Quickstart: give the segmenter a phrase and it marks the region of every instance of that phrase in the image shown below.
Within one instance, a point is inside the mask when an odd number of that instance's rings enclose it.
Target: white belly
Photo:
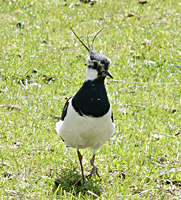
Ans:
[[[64,120],[65,121],[60,121],[56,123],[56,130],[59,135],[64,139],[66,146],[71,147],[78,149],[84,149],[88,147],[92,148],[95,151],[103,145],[111,136],[114,132],[115,130],[115,126],[111,118],[111,108],[105,116],[95,118],[90,116],[81,116],[73,109],[71,101],[71,99],[69,105],[67,112],[67,115]]]

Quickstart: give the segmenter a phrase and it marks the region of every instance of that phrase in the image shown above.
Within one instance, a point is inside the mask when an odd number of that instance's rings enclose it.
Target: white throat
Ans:
[[[98,76],[98,74],[97,70],[90,68],[87,67],[86,72],[86,77],[85,81],[90,80],[95,80]]]

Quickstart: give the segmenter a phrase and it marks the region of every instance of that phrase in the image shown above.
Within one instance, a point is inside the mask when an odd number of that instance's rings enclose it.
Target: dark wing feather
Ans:
[[[66,101],[66,102],[63,109],[61,117],[61,120],[64,121],[65,116],[66,118],[67,110],[69,105],[69,101],[71,97]]]
[[[69,105],[69,101],[71,97],[66,101],[66,102],[63,109],[61,117],[62,122],[63,121],[67,114],[67,110]],[[64,140],[61,136],[61,138],[64,143]]]
[[[112,122],[114,122],[113,115],[113,111],[111,115]]]

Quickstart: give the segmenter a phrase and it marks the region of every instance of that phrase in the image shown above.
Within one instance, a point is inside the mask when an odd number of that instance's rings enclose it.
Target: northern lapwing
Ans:
[[[105,80],[106,76],[113,77],[109,70],[111,62],[109,58],[102,54],[97,53],[94,48],[94,41],[97,36],[102,30],[102,28],[94,37],[92,43],[92,50],[88,43],[88,48],[77,35],[71,27],[73,33],[87,50],[89,54],[87,58],[87,64],[86,75],[85,80],[82,86],[75,95],[68,99],[64,106],[60,121],[56,123],[56,130],[64,142],[67,147],[72,147],[76,149],[81,167],[82,177],[84,184],[85,182],[85,178],[83,170],[82,159],[83,158],[79,150],[82,149],[88,148],[88,147],[93,149],[93,156],[90,162],[93,167],[89,175],[97,175],[99,176],[97,167],[94,164],[96,152],[106,141],[110,139],[115,130],[115,125],[113,121],[113,116],[111,107],[108,98],[105,86]]]

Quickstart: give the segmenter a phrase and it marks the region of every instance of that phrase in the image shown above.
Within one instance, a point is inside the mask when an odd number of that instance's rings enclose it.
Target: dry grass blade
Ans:
[[[149,2],[147,1],[140,1],[137,3],[141,4],[145,4]]]
[[[179,136],[181,134],[181,130],[179,131],[175,134],[175,136]]]
[[[4,104],[6,105],[0,105],[0,107],[4,107],[10,109],[20,110],[21,108],[21,106],[17,105],[7,104],[9,105]]]
[[[128,13],[126,17],[128,18],[133,17],[138,17],[136,18],[140,19],[140,16],[134,13]]]

